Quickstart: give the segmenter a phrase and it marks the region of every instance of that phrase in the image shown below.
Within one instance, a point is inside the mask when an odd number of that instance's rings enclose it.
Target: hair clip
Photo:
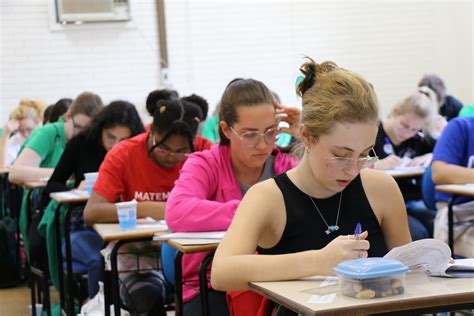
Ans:
[[[164,105],[162,105],[159,110],[160,114],[164,112],[166,110],[166,106]]]
[[[199,123],[202,121],[197,117],[194,117],[194,120],[198,121],[196,122]]]
[[[303,82],[305,78],[303,77],[305,76],[301,76],[301,75],[297,77],[296,80],[295,86],[298,87],[301,83],[302,82]]]

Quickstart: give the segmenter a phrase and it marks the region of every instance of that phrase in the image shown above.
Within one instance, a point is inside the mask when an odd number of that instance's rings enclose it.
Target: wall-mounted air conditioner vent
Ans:
[[[101,22],[110,21],[125,21],[130,20],[130,9],[128,0],[56,0],[57,8],[57,19],[59,23]]]

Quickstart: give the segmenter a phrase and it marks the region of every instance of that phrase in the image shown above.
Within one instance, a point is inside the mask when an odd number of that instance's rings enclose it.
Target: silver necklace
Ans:
[[[335,225],[329,225],[327,222],[319,209],[313,199],[310,195],[306,193],[306,194],[309,198],[320,216],[323,221],[327,227],[327,230],[325,230],[326,235],[328,235],[338,230],[339,228],[338,223],[340,211],[341,201],[342,203],[342,197],[343,191],[341,191],[339,201],[337,214],[336,221]],[[301,184],[303,185],[302,177],[300,176],[299,167],[298,167],[297,171]]]

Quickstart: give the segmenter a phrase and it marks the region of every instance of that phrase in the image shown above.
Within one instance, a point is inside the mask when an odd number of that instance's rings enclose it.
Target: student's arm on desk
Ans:
[[[364,189],[366,193],[368,200],[381,227],[388,250],[411,242],[411,239],[408,224],[407,213],[403,197],[395,180],[388,174],[374,170],[368,169],[361,170],[361,177]]]
[[[14,163],[10,171],[9,176],[9,181],[16,184],[21,184],[25,182],[32,181],[37,181],[41,178],[50,177],[55,169],[51,168],[40,168],[39,165],[41,164],[42,158],[37,152],[30,148],[25,148]]]
[[[93,192],[86,205],[84,212],[84,220],[87,226],[91,226],[96,223],[118,223],[117,210],[115,204],[110,202],[98,193]],[[151,217],[157,220],[162,220],[164,217],[165,202],[152,202],[148,201],[146,202],[138,202],[137,207],[137,217],[140,218]]]
[[[313,250],[290,254],[274,255],[256,255],[255,251],[258,245],[265,248],[270,248],[277,244],[280,239],[286,224],[286,214],[283,197],[275,182],[271,179],[255,185],[247,192],[238,209],[230,227],[218,248],[213,261],[211,281],[214,289],[221,290],[239,290],[248,289],[248,282],[288,280],[317,275],[330,275],[335,265],[344,260],[367,256],[368,241],[364,240],[367,236],[367,231],[360,235],[361,240],[349,239],[345,236],[339,236],[325,247],[318,250]],[[265,195],[265,199],[260,198]]]
[[[432,175],[433,181],[437,184],[459,184],[474,183],[474,169],[464,167],[453,164],[450,164],[443,161],[437,160],[432,163]]]
[[[204,231],[225,231],[229,226],[233,218],[240,201],[236,199],[225,202],[220,202],[209,200],[209,195],[216,190],[219,175],[219,171],[212,167],[203,159],[191,157],[182,168],[180,172],[180,176],[169,196],[165,214],[167,223],[171,230],[179,232]]]

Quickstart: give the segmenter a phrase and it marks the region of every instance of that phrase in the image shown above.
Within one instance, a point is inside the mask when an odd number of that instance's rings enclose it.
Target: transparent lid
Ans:
[[[334,271],[340,275],[356,279],[364,279],[384,276],[388,276],[400,273],[404,273],[410,271],[409,268],[399,261],[398,260],[381,258],[375,257],[370,258],[365,258],[348,260],[340,263],[339,265],[334,268]]]

